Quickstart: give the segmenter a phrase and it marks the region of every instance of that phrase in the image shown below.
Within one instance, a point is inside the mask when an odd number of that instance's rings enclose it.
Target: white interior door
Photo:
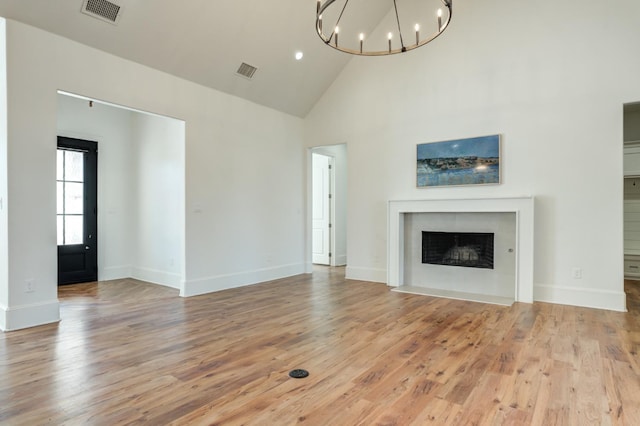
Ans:
[[[331,200],[330,189],[330,175],[331,157],[314,153],[312,155],[312,263],[319,264],[329,265],[331,260],[330,245],[330,214],[331,210],[330,205]]]

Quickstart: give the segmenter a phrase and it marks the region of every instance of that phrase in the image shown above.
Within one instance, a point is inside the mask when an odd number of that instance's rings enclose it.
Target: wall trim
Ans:
[[[51,301],[11,307],[0,306],[0,328],[4,331],[11,331],[43,325],[60,321],[60,315],[59,302],[57,299]]]
[[[132,269],[131,265],[124,265],[120,266],[107,267],[102,269],[98,271],[99,277],[99,281],[106,281],[120,279],[124,279],[128,278],[132,276]]]
[[[387,270],[383,269],[360,267],[347,266],[345,271],[346,279],[375,282],[380,283],[387,283]]]
[[[199,295],[223,290],[251,285],[273,280],[306,273],[306,263],[295,263],[290,264],[236,273],[215,276],[191,280],[186,280],[182,285],[180,296],[187,297]]]
[[[342,255],[336,255],[335,260],[335,266],[343,266],[347,264],[347,258],[346,254]]]
[[[6,326],[7,322],[7,314],[6,316],[7,307],[3,305],[0,305],[0,330],[4,331],[8,331]]]
[[[137,267],[130,267],[130,277],[139,280],[151,283],[165,286],[177,289],[181,288],[182,277],[178,274],[149,268]]]
[[[624,292],[579,288],[536,284],[534,287],[534,300],[540,302],[544,302],[598,309],[626,312],[626,295]]]

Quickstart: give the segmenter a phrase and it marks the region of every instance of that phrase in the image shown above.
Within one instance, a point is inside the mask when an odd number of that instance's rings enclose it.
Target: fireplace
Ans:
[[[533,197],[512,197],[508,198],[395,200],[389,201],[388,252],[387,283],[398,291],[495,303],[489,299],[497,296],[501,299],[531,303],[533,299],[533,277],[534,201]],[[427,230],[469,233],[481,232],[494,234],[494,269],[479,268],[449,267],[422,263],[422,232]]]
[[[442,232],[422,231],[422,263],[453,266],[477,268],[494,269],[494,233],[458,232]]]

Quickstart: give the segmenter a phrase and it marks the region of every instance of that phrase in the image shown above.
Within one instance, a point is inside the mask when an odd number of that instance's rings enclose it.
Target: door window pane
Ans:
[[[64,182],[64,214],[83,214],[83,188],[84,184],[80,183],[68,182]]]
[[[60,215],[64,214],[64,182],[57,182],[57,214]]]
[[[57,245],[64,245],[64,225],[63,220],[64,222],[64,216],[58,214],[57,219]]]
[[[76,244],[83,244],[83,216],[79,215],[76,216],[66,215],[64,217],[64,241],[65,245]]]
[[[64,151],[59,149],[57,151],[57,180],[61,182],[64,178]]]
[[[57,223],[58,230],[57,235],[57,245],[84,244],[84,219],[83,215],[84,211],[84,171],[83,169],[85,153],[80,151],[73,151],[62,149],[58,149],[57,154],[57,212],[58,216]]]
[[[84,153],[75,151],[65,151],[64,168],[64,180],[67,181],[83,182],[83,167]]]

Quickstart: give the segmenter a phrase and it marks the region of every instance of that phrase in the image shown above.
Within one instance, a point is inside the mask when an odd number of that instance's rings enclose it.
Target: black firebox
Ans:
[[[494,269],[494,233],[458,232],[440,232],[422,231],[422,263],[465,267],[469,267],[490,269]]]

